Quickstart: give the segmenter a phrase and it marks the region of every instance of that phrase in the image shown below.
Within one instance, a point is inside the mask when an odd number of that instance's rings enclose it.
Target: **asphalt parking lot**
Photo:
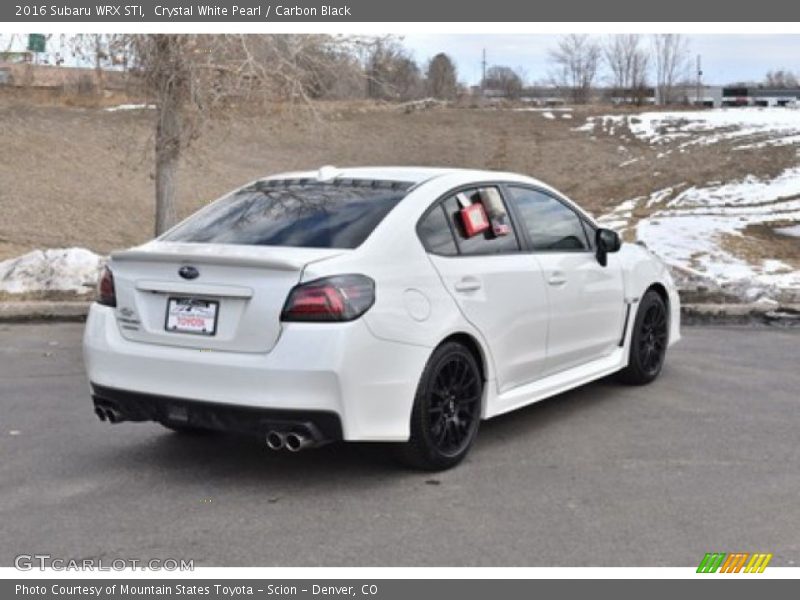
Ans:
[[[670,351],[663,376],[650,387],[630,388],[606,379],[483,424],[477,443],[465,464],[444,474],[421,474],[400,469],[375,445],[337,445],[299,454],[273,453],[257,442],[223,435],[189,436],[172,433],[155,424],[107,424],[94,416],[79,352],[82,324],[0,325],[0,566],[12,566],[15,555],[41,553],[64,558],[185,558],[205,566],[696,566],[707,551],[772,552],[772,566],[791,566],[800,563],[800,368],[800,329],[685,327],[684,340]]]

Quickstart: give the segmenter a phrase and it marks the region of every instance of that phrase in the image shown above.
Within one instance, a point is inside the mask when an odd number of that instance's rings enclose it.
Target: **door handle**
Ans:
[[[481,283],[478,279],[471,277],[465,277],[456,283],[454,287],[456,291],[461,292],[469,292],[476,291],[482,288]]]
[[[567,279],[563,272],[555,271],[550,276],[548,279],[548,283],[553,286],[564,285],[567,281]]]

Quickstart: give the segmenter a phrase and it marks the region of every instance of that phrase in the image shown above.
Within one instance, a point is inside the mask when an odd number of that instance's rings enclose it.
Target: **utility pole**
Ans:
[[[485,88],[487,62],[486,57],[486,49],[484,48],[482,52],[482,60],[481,64],[482,68],[482,75],[480,87],[481,91],[482,96]]]
[[[702,83],[702,77],[701,56],[699,53],[697,56],[697,69],[696,92],[696,105],[702,105],[701,96],[700,98]]]

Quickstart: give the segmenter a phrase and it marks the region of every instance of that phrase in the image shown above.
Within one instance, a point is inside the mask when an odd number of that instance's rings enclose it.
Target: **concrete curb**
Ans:
[[[682,305],[682,323],[686,325],[705,324],[777,324],[789,326],[796,325],[800,326],[800,304],[780,306],[763,303],[727,304],[698,303]],[[0,322],[15,322],[84,321],[91,303],[86,301],[24,301],[22,302],[0,302]]]
[[[86,301],[23,301],[21,302],[0,302],[0,322],[31,322],[54,321],[84,321],[91,303]]]
[[[704,303],[700,304],[687,304],[682,306],[682,324],[686,325],[705,324],[772,324],[788,326],[800,325],[800,305],[781,305],[755,302],[757,303],[727,304]]]

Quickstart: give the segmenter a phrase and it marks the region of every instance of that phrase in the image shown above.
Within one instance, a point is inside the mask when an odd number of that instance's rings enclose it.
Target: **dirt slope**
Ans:
[[[406,114],[395,107],[326,104],[315,117],[302,109],[275,108],[258,115],[231,114],[211,121],[186,157],[180,176],[179,213],[184,216],[225,191],[259,176],[288,169],[315,168],[323,164],[348,165],[441,165],[503,169],[531,174],[557,187],[594,212],[600,213],[625,200],[682,181],[690,185],[751,175],[772,176],[796,162],[795,147],[770,148],[757,152],[731,153],[725,144],[659,159],[654,148],[633,139],[622,145],[617,137],[574,131],[592,111],[588,109],[549,113],[505,110],[435,109]],[[108,112],[98,108],[41,107],[0,103],[0,260],[37,248],[80,245],[101,253],[147,240],[152,235],[153,211],[152,153],[152,110]],[[614,111],[603,106],[594,113]]]

